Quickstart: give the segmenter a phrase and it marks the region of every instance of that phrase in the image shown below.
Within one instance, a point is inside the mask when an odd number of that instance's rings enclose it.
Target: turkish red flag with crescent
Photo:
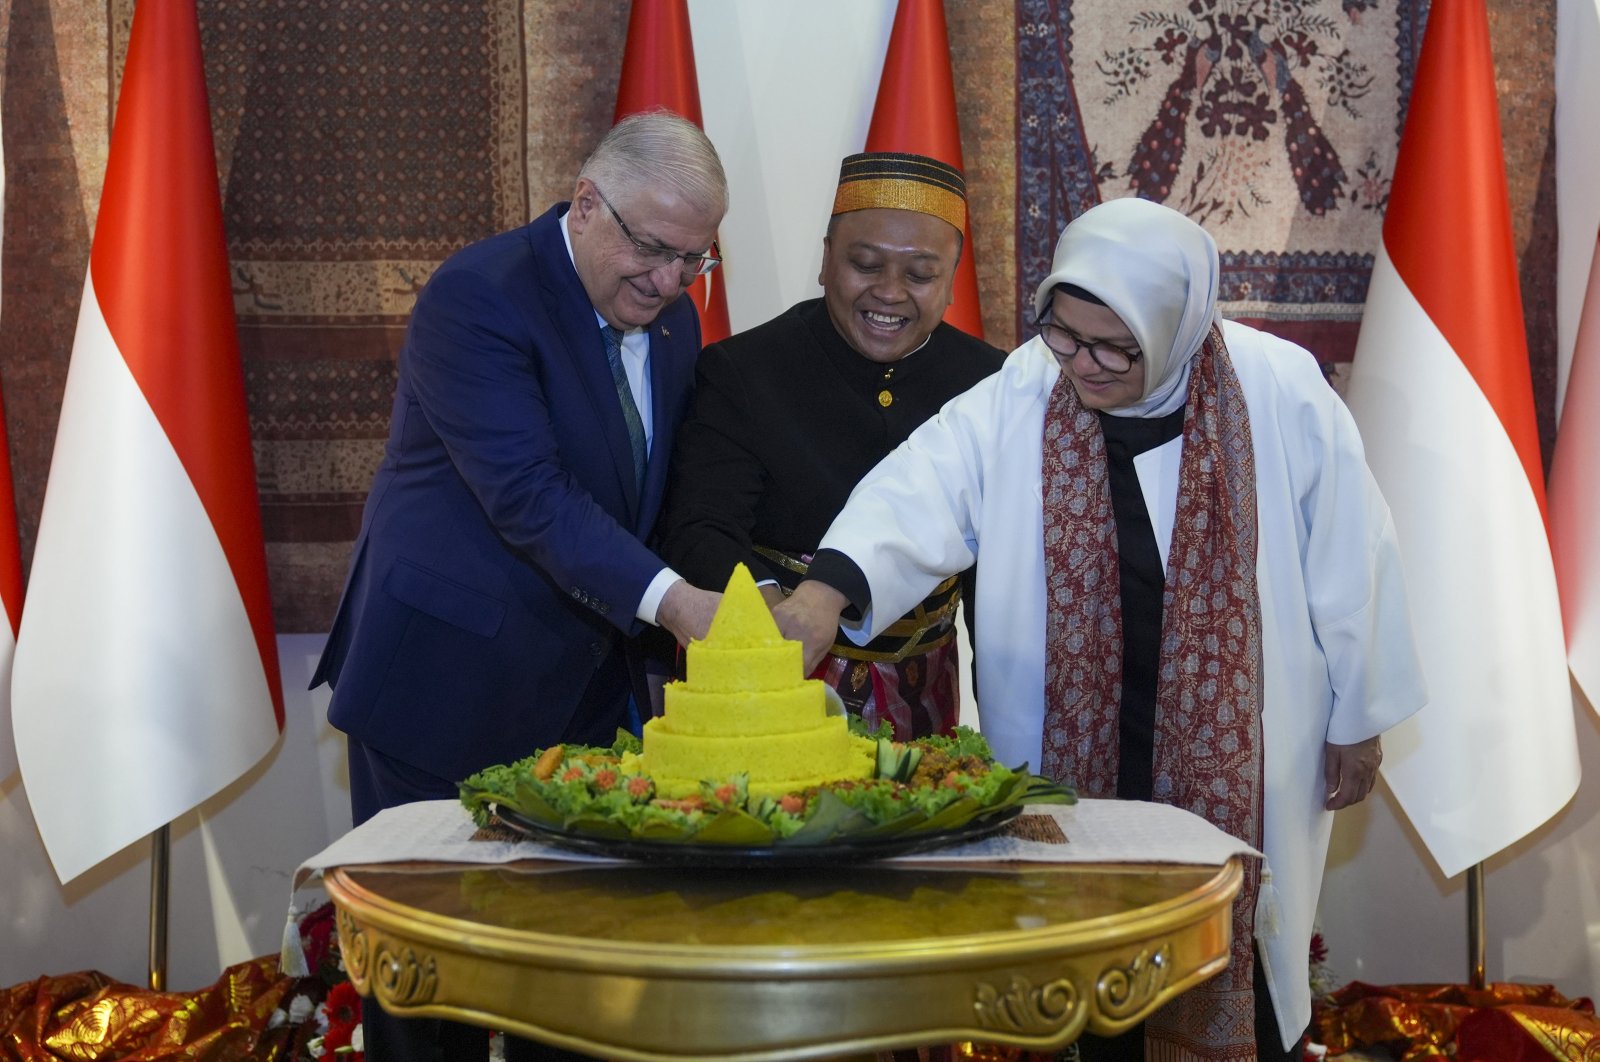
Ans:
[[[614,122],[632,114],[659,108],[667,109],[703,127],[687,0],[633,0],[614,116]],[[726,338],[731,332],[723,280],[727,269],[721,266],[716,271],[696,279],[685,294],[694,301],[700,315],[703,342],[708,344]]]
[[[964,170],[946,22],[942,0],[900,0],[891,34],[865,150],[915,153],[933,158]],[[975,251],[969,214],[955,279],[952,303],[944,315],[944,321],[982,339],[984,333],[976,276]]]

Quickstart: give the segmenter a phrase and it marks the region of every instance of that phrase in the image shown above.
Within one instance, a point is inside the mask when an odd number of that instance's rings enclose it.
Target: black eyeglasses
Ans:
[[[1040,320],[1036,325],[1045,344],[1058,357],[1069,360],[1076,357],[1079,350],[1087,348],[1094,363],[1105,371],[1118,375],[1128,373],[1135,362],[1142,358],[1142,352],[1128,350],[1103,341],[1089,342],[1064,327],[1050,320]]]
[[[663,268],[681,259],[685,275],[702,276],[710,274],[721,264],[720,249],[714,240],[708,254],[695,254],[679,252],[663,246],[645,243],[636,238],[604,194],[595,185],[595,191],[625,236],[633,246],[638,260],[651,269]]]

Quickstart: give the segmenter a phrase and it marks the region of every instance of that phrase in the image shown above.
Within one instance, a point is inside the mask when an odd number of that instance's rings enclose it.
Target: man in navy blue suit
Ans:
[[[402,350],[390,434],[366,507],[344,595],[313,684],[333,685],[329,720],[348,735],[353,816],[357,825],[385,806],[456,795],[456,784],[474,771],[559,742],[610,742],[639,683],[636,636],[651,623],[683,640],[703,635],[718,597],[680,580],[647,546],[661,502],[672,438],[688,403],[700,337],[697,313],[680,295],[697,274],[715,268],[714,234],[726,208],[726,181],[714,147],[693,124],[664,112],[625,119],[608,133],[581,169],[571,203],[559,204],[528,225],[469,246],[442,264],[419,296]]]
[[[683,641],[704,635],[720,595],[692,587],[664,564],[648,545],[665,490],[667,457],[690,396],[701,331],[693,305],[678,298],[694,278],[719,264],[713,238],[727,206],[726,180],[715,149],[695,125],[664,112],[626,118],[609,132],[582,167],[572,196],[528,225],[467,247],[441,265],[418,297],[402,351],[389,438],[365,510],[343,598],[312,685],[333,685],[329,720],[347,735],[353,819],[358,825],[384,807],[451,796],[470,773],[560,742],[608,743],[644,694],[637,635],[653,623]],[[367,1022],[368,1057],[454,1059],[485,1034],[450,1023],[388,1019],[379,1030]]]

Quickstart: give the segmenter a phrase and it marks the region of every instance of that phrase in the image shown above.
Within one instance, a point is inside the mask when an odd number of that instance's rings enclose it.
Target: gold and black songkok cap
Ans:
[[[964,176],[960,170],[944,162],[922,155],[891,152],[869,152],[848,156],[843,160],[832,215],[876,207],[910,210],[935,216],[964,231],[966,220],[966,192]]]

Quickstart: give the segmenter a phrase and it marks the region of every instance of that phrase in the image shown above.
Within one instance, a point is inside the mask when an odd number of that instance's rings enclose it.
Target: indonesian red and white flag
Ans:
[[[886,151],[921,154],[964,170],[946,19],[942,0],[899,0],[864,150],[871,152]],[[975,251],[969,210],[951,303],[942,320],[981,339],[984,334],[976,275]]]
[[[1571,673],[1591,708],[1600,711],[1600,137],[1594,134],[1600,126],[1600,0],[1558,0],[1556,64],[1556,140],[1559,248],[1557,287],[1558,317],[1558,426],[1549,485],[1551,531]]]
[[[236,779],[272,748],[282,729],[283,706],[195,0],[142,0],[137,6],[17,648],[12,688],[16,746],[28,799],[57,875],[64,883],[194,807]]]
[[[1558,598],[1544,511],[1543,477],[1508,200],[1484,0],[1433,0],[1346,396],[1366,444],[1368,461],[1393,511],[1431,703],[1384,737],[1383,776],[1444,874],[1452,876],[1498,852],[1542,824],[1569,800],[1578,785],[1579,768]]]
[[[1589,270],[1587,291],[1571,357],[1550,477],[1551,532],[1571,674],[1591,708],[1600,712],[1600,239],[1591,239],[1595,249]]]
[[[20,557],[20,546],[7,434],[3,414],[3,403],[0,403],[0,782],[4,782],[14,774],[18,766],[13,736],[10,683],[24,588]],[[3,179],[0,179],[0,199],[3,199]]]
[[[703,127],[687,0],[633,0],[613,122],[635,113],[663,107]],[[695,303],[701,320],[702,342],[707,344],[727,338],[731,332],[725,286],[726,266],[696,279],[684,294]]]
[[[23,596],[23,581],[20,559],[20,547],[7,435],[3,414],[3,402],[0,402],[0,608],[3,612],[0,624],[0,782],[6,781],[18,769],[11,724],[10,677]],[[0,157],[0,204],[4,203],[4,165]]]

